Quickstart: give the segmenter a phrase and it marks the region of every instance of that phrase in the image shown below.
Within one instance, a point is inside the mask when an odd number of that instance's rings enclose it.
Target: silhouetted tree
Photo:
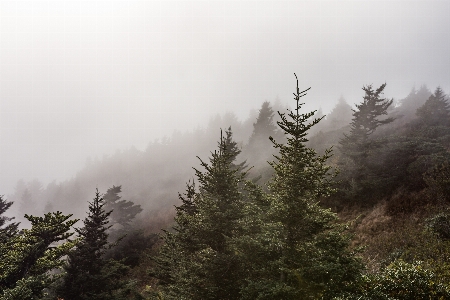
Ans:
[[[359,181],[367,179],[368,173],[368,160],[369,156],[375,149],[380,148],[383,143],[379,141],[369,138],[379,126],[392,122],[394,118],[383,118],[387,113],[388,108],[392,105],[393,99],[381,98],[386,84],[382,84],[378,89],[374,90],[371,85],[362,87],[365,93],[362,103],[356,105],[357,110],[353,110],[353,117],[349,134],[344,134],[344,138],[340,142],[340,149],[344,158],[348,159],[344,164],[344,170],[353,178]]]
[[[278,139],[282,138],[280,133],[277,129],[274,119],[274,112],[268,101],[265,101],[262,105],[255,123],[253,123],[253,132],[249,139],[248,145],[245,147],[244,154],[249,160],[249,162],[254,169],[250,172],[256,176],[261,176],[261,183],[267,182],[272,175],[272,170],[268,169],[267,161],[271,160],[272,156],[275,152],[269,139],[271,137]]]
[[[61,298],[73,300],[82,299],[105,299],[115,299],[115,292],[123,286],[121,278],[129,269],[119,262],[114,260],[107,260],[103,258],[110,245],[108,242],[108,221],[111,211],[107,212],[104,210],[105,202],[97,189],[95,197],[89,204],[89,211],[87,216],[84,221],[84,227],[75,229],[80,238],[76,248],[68,254],[68,260],[65,269],[66,273],[64,279],[57,292]]]
[[[343,127],[348,126],[349,122],[351,122],[352,116],[352,111],[351,106],[347,103],[343,97],[340,97],[338,102],[329,114],[328,113],[324,121],[329,131],[330,130],[335,130]]]
[[[121,186],[114,186],[109,188],[103,197],[105,204],[105,211],[111,211],[109,218],[109,224],[111,227],[118,226],[122,229],[124,228],[128,228],[138,213],[142,212],[142,209],[140,205],[135,204],[131,201],[126,200],[122,200],[120,195],[121,191]]]
[[[425,125],[430,126],[449,126],[450,111],[450,107],[445,94],[443,90],[438,86],[435,91],[422,106],[418,108],[416,114]]]

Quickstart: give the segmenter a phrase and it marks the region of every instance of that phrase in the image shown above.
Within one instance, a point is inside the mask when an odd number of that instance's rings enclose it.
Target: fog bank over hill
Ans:
[[[409,93],[412,86],[425,83],[432,89],[439,85],[446,91],[450,91],[449,28],[450,2],[444,1],[211,1],[61,1],[0,1],[0,165],[3,171],[0,177],[0,194],[14,193],[14,186],[20,178],[30,181],[36,178],[46,186],[49,182],[68,180],[81,170],[90,156],[93,160],[135,147],[139,151],[145,151],[149,141],[172,135],[175,129],[182,132],[206,126],[210,117],[232,111],[243,123],[251,109],[259,109],[262,102],[279,98],[283,104],[292,100],[293,72],[297,73],[301,87],[311,87],[304,110],[322,109],[324,113],[330,112],[341,95],[351,104],[359,102],[363,94],[361,86],[373,83],[376,87],[387,81],[386,96],[400,99]]]

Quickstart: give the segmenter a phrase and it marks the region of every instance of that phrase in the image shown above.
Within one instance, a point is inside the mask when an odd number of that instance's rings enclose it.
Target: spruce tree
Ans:
[[[1,195],[0,196],[0,244],[4,243],[10,238],[17,233],[18,225],[20,224],[16,223],[9,223],[15,218],[13,217],[6,217],[5,213],[11,206],[14,202],[8,201]]]
[[[262,105],[255,123],[253,123],[253,131],[249,139],[248,144],[244,149],[244,154],[249,160],[252,167],[251,174],[260,180],[261,183],[266,183],[273,174],[271,169],[267,165],[267,161],[272,159],[272,157],[275,152],[269,139],[271,136],[277,139],[282,138],[282,134],[277,130],[274,119],[274,112],[269,102],[265,101]]]
[[[24,229],[19,232],[17,230],[17,226],[13,225],[6,231],[6,235],[2,235],[2,241],[0,244],[0,299],[5,300],[22,300],[39,299],[44,296],[44,291],[52,285],[59,276],[50,274],[50,272],[62,267],[63,263],[62,257],[66,256],[69,251],[76,243],[67,239],[73,234],[69,232],[71,226],[78,220],[70,220],[71,215],[64,215],[59,212],[54,213],[48,213],[41,217],[24,215],[31,223],[31,229]]]
[[[247,257],[260,256],[256,266],[252,266],[247,279],[247,284],[241,291],[244,299],[330,299],[351,288],[352,284],[360,274],[361,263],[349,249],[349,238],[342,234],[340,226],[334,225],[338,217],[328,209],[322,208],[319,204],[320,199],[332,193],[330,167],[325,164],[331,154],[329,149],[324,156],[318,156],[314,150],[305,146],[308,130],[320,121],[320,119],[310,120],[316,112],[300,113],[301,105],[300,100],[307,92],[299,90],[297,80],[297,89],[295,94],[296,108],[287,115],[279,112],[281,120],[278,124],[287,137],[287,144],[282,144],[271,138],[275,148],[279,150],[279,154],[275,156],[276,160],[270,163],[274,170],[274,176],[269,185],[269,209],[261,209],[262,214],[253,221],[264,220],[255,236],[247,238]]]
[[[58,296],[64,299],[71,300],[99,300],[116,299],[116,291],[122,287],[121,277],[125,275],[128,268],[119,262],[112,260],[107,260],[103,257],[110,246],[108,242],[108,221],[111,211],[106,212],[104,208],[105,202],[97,189],[95,197],[92,202],[89,202],[89,211],[87,216],[84,221],[84,227],[75,229],[80,239],[75,250],[71,251],[68,256],[68,261],[65,267],[66,274],[62,283],[58,290]]]
[[[450,106],[443,90],[438,86],[435,91],[422,106],[418,108],[416,113],[420,120],[427,126],[448,126],[450,123]]]
[[[374,90],[371,84],[363,87],[365,94],[361,103],[356,105],[357,109],[353,110],[353,118],[350,126],[350,130],[349,134],[344,134],[344,138],[341,139],[339,148],[341,153],[340,161],[341,171],[341,177],[344,182],[341,191],[346,193],[347,197],[352,198],[367,196],[375,191],[380,190],[373,178],[378,178],[377,174],[378,170],[377,166],[380,165],[380,159],[375,154],[377,150],[381,149],[386,142],[385,140],[377,139],[371,137],[379,126],[394,122],[394,117],[383,117],[388,114],[388,108],[393,104],[393,99],[388,99],[381,97],[387,84],[383,84],[375,90]]]
[[[239,299],[240,285],[245,275],[245,271],[239,261],[239,257],[232,248],[230,241],[240,233],[240,220],[242,216],[242,207],[244,203],[241,183],[244,175],[233,163],[235,158],[239,151],[231,138],[231,130],[226,137],[221,136],[217,150],[212,152],[208,163],[200,159],[200,163],[204,170],[195,169],[196,175],[197,191],[194,183],[188,183],[185,195],[179,195],[183,205],[178,206],[173,230],[165,232],[163,238],[165,242],[156,261],[156,267],[153,274],[159,279],[165,299]]]
[[[114,229],[122,229],[126,231],[130,226],[131,222],[133,221],[137,214],[141,212],[142,210],[141,206],[135,204],[131,201],[121,199],[119,195],[121,192],[121,186],[114,186],[109,188],[103,197],[105,204],[105,211],[111,211],[109,218],[109,225],[112,227],[117,227]]]
[[[355,164],[361,167],[364,166],[371,151],[376,144],[368,138],[380,126],[392,122],[394,118],[382,118],[383,115],[387,115],[387,109],[393,104],[393,99],[382,98],[381,96],[385,88],[386,84],[382,84],[378,89],[374,90],[371,85],[364,86],[365,95],[362,103],[356,105],[357,110],[353,110],[353,120],[352,118],[350,133],[344,135],[345,137],[340,141],[342,153],[352,159]]]

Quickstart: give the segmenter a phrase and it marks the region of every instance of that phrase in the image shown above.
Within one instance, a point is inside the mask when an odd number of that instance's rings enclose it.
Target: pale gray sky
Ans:
[[[242,119],[246,118],[251,108],[259,108],[263,100],[273,100],[278,96],[283,102],[290,101],[295,87],[294,71],[298,75],[301,87],[312,88],[305,100],[309,109],[322,108],[327,113],[342,94],[350,102],[360,102],[363,84],[380,85],[387,81],[386,96],[398,98],[406,96],[413,85],[427,84],[432,90],[438,85],[450,92],[450,1],[149,1],[8,1],[0,0],[0,169],[0,194],[10,193],[16,180],[38,178],[45,183],[70,177],[85,164],[86,157],[113,153],[117,149],[126,149],[133,145],[140,149],[156,138],[171,134],[174,129],[187,130],[206,123],[213,114],[234,111]]]

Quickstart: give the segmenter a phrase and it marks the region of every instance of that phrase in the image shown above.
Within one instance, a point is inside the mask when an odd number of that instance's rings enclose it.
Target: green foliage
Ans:
[[[59,276],[50,274],[50,272],[61,267],[63,264],[62,258],[74,247],[75,242],[66,240],[73,234],[69,232],[71,226],[78,220],[69,220],[71,215],[66,216],[59,212],[54,213],[46,213],[44,217],[24,216],[30,221],[32,225],[31,229],[24,229],[20,232],[14,232],[0,244],[0,299],[37,299],[43,296],[45,288],[48,288]]]
[[[244,299],[328,299],[346,290],[350,290],[353,282],[359,277],[362,266],[360,261],[349,248],[349,238],[342,231],[342,227],[336,225],[337,216],[329,210],[319,207],[319,199],[333,193],[331,168],[324,164],[331,155],[329,150],[322,156],[318,156],[314,150],[305,146],[307,131],[321,120],[317,119],[307,123],[310,118],[314,116],[314,112],[301,114],[300,98],[305,95],[306,91],[300,92],[297,81],[297,89],[295,94],[296,108],[287,115],[279,113],[281,120],[278,124],[287,138],[287,144],[281,144],[271,138],[275,148],[279,150],[279,155],[274,157],[278,160],[270,163],[276,173],[269,185],[269,193],[265,204],[253,209],[261,211],[255,213],[251,221],[259,225],[252,236],[251,232],[241,248],[246,249],[247,254],[246,258],[252,261],[250,274],[243,291]],[[263,198],[258,202],[264,204]]]
[[[237,299],[239,295],[239,289],[245,272],[237,254],[233,251],[230,242],[241,232],[241,225],[239,221],[243,214],[243,188],[244,174],[240,172],[240,168],[232,163],[239,152],[231,138],[231,131],[229,130],[226,137],[221,136],[217,151],[212,153],[208,163],[200,160],[201,165],[205,171],[195,169],[197,182],[199,186],[197,192],[194,183],[188,183],[186,195],[179,195],[183,205],[177,207],[176,223],[172,231],[166,231],[163,237],[165,243],[162,247],[159,255],[156,259],[156,266],[154,274],[160,281],[162,291],[165,299]]]
[[[117,291],[125,284],[120,280],[126,273],[128,269],[120,262],[113,260],[108,260],[104,259],[104,255],[109,247],[107,229],[108,231],[108,218],[111,213],[104,210],[105,202],[97,190],[95,198],[89,204],[89,212],[84,221],[84,227],[75,229],[81,238],[75,250],[71,251],[68,255],[68,261],[65,267],[66,274],[62,283],[58,288],[58,296],[65,299],[120,299],[120,297],[116,297]]]
[[[4,243],[10,238],[17,233],[18,225],[18,223],[8,223],[14,219],[15,218],[4,216],[5,212],[10,208],[13,203],[13,202],[5,200],[0,194],[0,244]]]
[[[378,274],[365,276],[361,282],[362,292],[357,294],[343,298],[345,299],[390,300],[427,300],[432,299],[441,300],[450,298],[450,287],[438,281],[434,273],[430,270],[426,269],[420,261],[409,263],[400,260],[396,260],[385,268]]]
[[[450,215],[447,210],[446,212],[441,212],[431,217],[426,220],[426,227],[434,233],[440,238],[446,240],[450,240]]]

